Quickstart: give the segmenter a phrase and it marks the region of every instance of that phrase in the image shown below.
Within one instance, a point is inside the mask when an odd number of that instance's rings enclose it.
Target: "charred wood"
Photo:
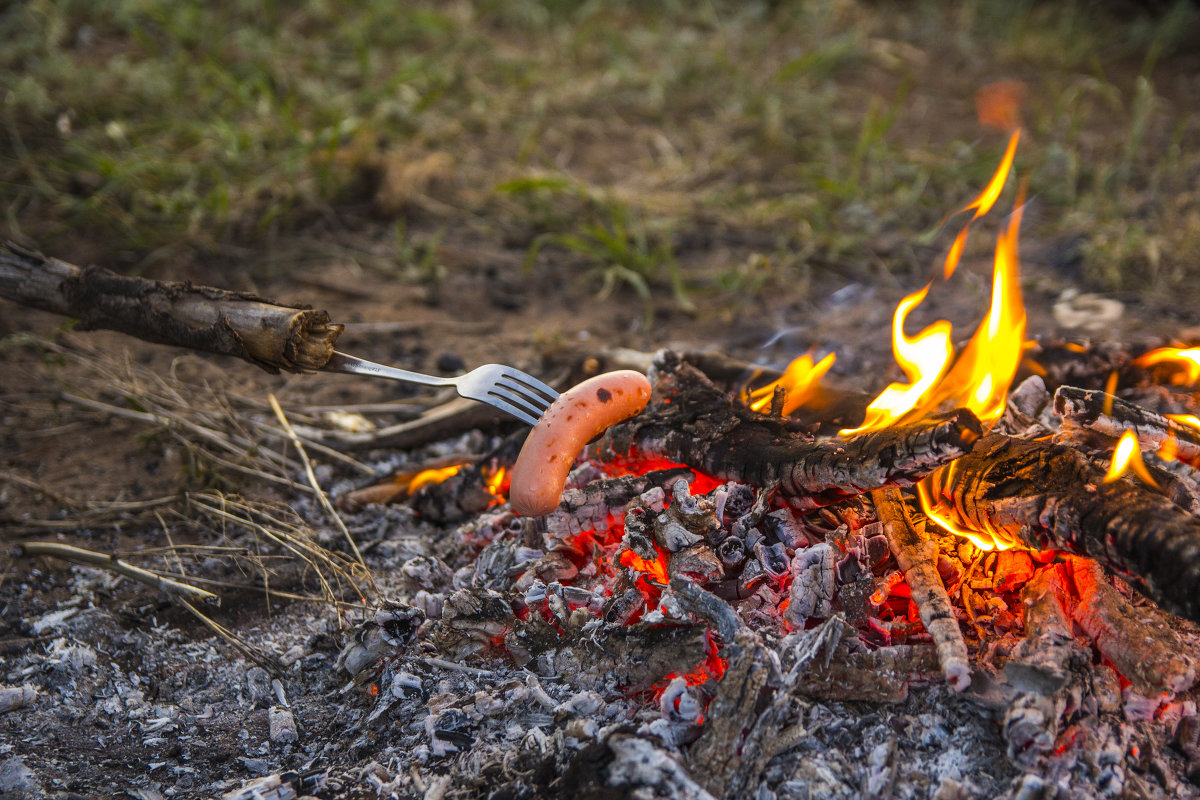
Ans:
[[[809,510],[881,487],[910,485],[932,471],[969,451],[981,434],[980,422],[964,408],[910,425],[861,434],[852,438],[815,441],[795,421],[756,414],[716,387],[695,368],[680,362],[677,356],[665,352],[658,361],[658,401],[639,416],[613,427],[589,451],[600,460],[610,460],[636,449],[643,454],[661,456],[722,479],[762,486],[778,483],[780,495],[796,510]]]
[[[1149,488],[1126,478],[1104,484],[1104,473],[1074,448],[1049,442],[1019,440],[999,434],[989,434],[968,455],[958,460],[939,490],[943,498],[952,503],[965,523],[983,531],[994,531],[1019,540],[1036,550],[1057,549],[1088,556],[1129,579],[1139,590],[1169,610],[1193,620],[1200,620],[1200,520]]]
[[[1080,600],[1072,610],[1072,616],[1095,642],[1098,649],[1141,694],[1155,696],[1163,692],[1176,693],[1188,690],[1196,681],[1196,663],[1184,641],[1177,632],[1149,613],[1147,609],[1136,607],[1118,593],[1096,561],[1071,556],[1068,560],[1072,582]]]
[[[888,539],[891,550],[910,588],[912,600],[916,604],[922,623],[934,641],[942,671],[951,687],[957,691],[963,691],[970,683],[970,669],[967,650],[956,616],[937,568],[939,550],[935,541],[924,536],[924,525],[915,521],[898,489],[891,488],[873,491],[872,498]]]
[[[82,268],[0,240],[0,296],[29,307],[77,318],[76,330],[110,329],[152,342],[241,358],[274,373],[279,371],[300,372],[318,370],[327,363],[344,326],[332,322],[325,311],[279,304],[254,295],[178,282],[155,281],[120,275],[98,267]]]
[[[1143,448],[1157,451],[1167,439],[1174,439],[1181,459],[1191,461],[1200,456],[1200,432],[1155,412],[1100,391],[1087,390],[1063,385],[1054,394],[1054,408],[1066,428],[1086,428],[1116,439],[1126,430],[1133,430]]]

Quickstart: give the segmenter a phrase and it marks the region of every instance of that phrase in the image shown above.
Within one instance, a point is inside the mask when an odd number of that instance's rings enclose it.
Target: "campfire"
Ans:
[[[832,381],[837,352],[804,353],[779,372],[711,353],[617,352],[589,357],[562,385],[614,368],[632,369],[650,404],[586,443],[561,490],[521,468],[524,429],[504,438],[445,441],[479,420],[458,401],[393,428],[325,437],[312,421],[295,427],[272,395],[270,432],[297,450],[308,484],[276,476],[239,419],[228,437],[215,411],[178,421],[214,447],[259,458],[240,468],[313,495],[284,514],[206,493],[187,497],[191,512],[257,531],[310,566],[338,614],[361,612],[377,577],[381,602],[334,648],[343,714],[330,724],[350,754],[393,753],[359,776],[381,796],[465,797],[612,796],[683,798],[919,795],[914,776],[929,774],[929,796],[1172,797],[1200,782],[1200,723],[1195,696],[1200,590],[1200,379],[1200,349],[1177,344],[1134,353],[1075,342],[1028,341],[1017,254],[1024,188],[995,242],[990,303],[961,349],[945,320],[910,335],[907,322],[932,293],[950,290],[973,223],[993,211],[1010,177],[1020,138],[1014,131],[996,174],[973,201],[936,279],[898,302],[890,328],[899,378],[871,397]],[[32,305],[147,338],[241,357],[275,371],[320,369],[344,328],[322,312],[184,284],[161,284],[78,268],[8,244],[0,250],[0,288],[6,297],[37,283]],[[216,594],[103,554],[55,542],[26,542],[22,551],[104,569],[169,593],[257,662],[255,702],[269,703],[271,661],[200,613],[192,602],[216,602]],[[435,455],[378,483],[380,471],[335,449],[341,443],[409,448],[439,440]],[[319,793],[326,778],[299,772],[269,775],[224,795],[231,800]],[[329,503],[306,447],[372,476],[370,485],[340,485]],[[178,393],[161,380],[149,410],[129,410],[69,394],[63,399],[139,421],[161,422]],[[280,683],[268,716],[271,743],[294,748],[301,737]],[[418,531],[422,544],[355,543],[367,527]],[[518,485],[551,495],[548,514],[520,514]],[[337,522],[327,549],[305,529],[306,510]],[[21,709],[36,700],[29,686],[0,690],[0,705]],[[371,571],[365,554],[370,546],[395,569]],[[550,410],[532,435],[545,439]],[[900,763],[919,746],[925,760]]]
[[[343,496],[345,506],[404,497],[425,520],[454,527],[435,558],[415,557],[401,567],[412,582],[411,606],[387,608],[361,629],[340,656],[376,719],[411,692],[410,654],[423,651],[455,664],[523,667],[524,684],[559,720],[572,720],[565,736],[593,744],[572,756],[542,744],[540,757],[567,769],[556,790],[642,787],[654,797],[740,797],[789,791],[786,776],[768,789],[763,774],[804,737],[797,699],[902,703],[915,688],[947,686],[953,700],[992,712],[1010,764],[1018,770],[1009,797],[1153,795],[1180,790],[1176,774],[1200,780],[1200,723],[1193,694],[1200,577],[1200,420],[1189,387],[1200,379],[1198,349],[1161,348],[1133,358],[1072,343],[1043,346],[1027,340],[1017,255],[1023,191],[996,242],[990,306],[967,344],[956,353],[949,322],[936,322],[910,337],[905,320],[941,283],[928,285],[900,301],[891,324],[895,359],[904,376],[871,399],[840,390],[826,381],[837,354],[802,354],[781,375],[711,354],[657,353],[649,370],[655,392],[647,410],[593,440],[577,462],[556,510],[542,517],[520,517],[504,501],[518,440],[477,461],[413,474]],[[468,762],[490,710],[461,696],[430,701],[424,726],[429,756]],[[896,774],[893,743],[870,750],[863,796],[887,796]],[[1000,168],[982,193],[962,210],[977,219],[991,211],[1008,179],[1020,135],[1014,132]],[[966,244],[969,222],[954,241],[942,273],[950,281]],[[538,677],[568,683],[568,700],[546,697]],[[512,773],[504,787],[542,787],[536,775]],[[502,777],[476,764],[477,787]],[[967,790],[944,779],[938,797]]]

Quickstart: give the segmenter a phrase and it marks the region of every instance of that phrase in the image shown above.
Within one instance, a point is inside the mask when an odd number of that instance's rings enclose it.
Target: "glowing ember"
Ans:
[[[830,353],[815,364],[811,354],[806,354],[793,360],[779,379],[748,394],[746,398],[747,403],[753,410],[761,412],[768,410],[776,387],[783,387],[787,392],[782,412],[785,416],[811,400],[819,386],[820,379],[828,371],[835,361],[835,353]]]
[[[1186,349],[1174,348],[1161,348],[1149,351],[1131,362],[1136,366],[1147,368],[1155,365],[1164,364],[1173,366],[1181,370],[1178,383],[1194,384],[1200,381],[1200,346]]]
[[[508,471],[504,466],[499,466],[493,471],[484,471],[485,488],[496,498],[491,504],[494,505],[504,502],[506,498],[509,486],[509,477]]]
[[[619,563],[624,566],[646,574],[658,583],[664,585],[668,584],[669,580],[664,556],[660,553],[656,559],[652,560],[645,559],[630,550],[624,550],[619,557]]]
[[[1146,484],[1158,489],[1157,484],[1149,472],[1142,458],[1138,439],[1132,431],[1126,431],[1118,440],[1109,469],[1104,479],[1105,483],[1116,481],[1128,470],[1132,470],[1134,474]]]
[[[440,468],[428,469],[418,473],[410,481],[408,487],[409,494],[415,494],[417,491],[425,486],[440,483],[446,480],[460,471],[464,465],[463,464]]]
[[[1160,445],[1156,453],[1157,456],[1165,461],[1174,461],[1178,459],[1178,441],[1174,435],[1168,435]],[[1200,419],[1197,419],[1197,424],[1200,425]]]

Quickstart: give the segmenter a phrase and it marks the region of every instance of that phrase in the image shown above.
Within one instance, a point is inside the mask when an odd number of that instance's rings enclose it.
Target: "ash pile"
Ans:
[[[354,752],[372,752],[380,767],[369,780],[381,796],[524,797],[555,795],[666,797],[1163,797],[1192,795],[1200,775],[1200,722],[1195,703],[1197,636],[1190,587],[1164,584],[1180,567],[1162,553],[1139,560],[1111,541],[1126,525],[1193,525],[1200,482],[1187,460],[1145,456],[1145,475],[1103,479],[1119,435],[1137,418],[1140,439],[1188,453],[1200,437],[1162,414],[1190,409],[1190,396],[1146,385],[1128,392],[1139,405],[1066,385],[1052,395],[1041,377],[1027,379],[990,435],[955,415],[888,432],[883,440],[823,441],[793,430],[787,448],[832,446],[823,460],[805,451],[803,481],[787,455],[764,467],[729,442],[758,442],[763,424],[777,447],[796,423],[742,411],[732,392],[668,352],[655,361],[656,402],[642,415],[607,432],[573,471],[559,507],[545,518],[520,518],[502,502],[506,446],[411,499],[425,520],[450,520],[430,551],[404,561],[397,601],[360,626],[338,657]],[[947,511],[907,486],[936,471],[943,479],[927,485],[994,536],[991,542],[951,535],[930,517]],[[1047,349],[1045,363],[1087,385],[1078,361]],[[1084,488],[1082,501],[1061,484],[1064,461]],[[1037,513],[1012,509],[1014,496],[1033,498]]]

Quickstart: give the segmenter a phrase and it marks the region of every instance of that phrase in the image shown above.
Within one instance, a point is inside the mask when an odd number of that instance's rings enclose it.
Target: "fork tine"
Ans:
[[[509,402],[506,398],[493,392],[489,391],[486,400],[487,403],[501,410],[506,412],[529,425],[534,427],[537,423],[538,417],[531,414],[519,407]]]
[[[503,378],[494,382],[492,388],[504,390],[527,405],[539,415],[549,408],[550,403],[540,396],[533,393],[522,385],[509,382]]]
[[[520,393],[498,382],[488,389],[489,396],[500,398],[531,413],[536,417],[540,417],[546,410],[546,406],[538,402],[534,402]]]
[[[559,396],[558,392],[548,385],[528,374],[517,370],[507,370],[503,373],[503,377],[520,384],[545,398],[547,406]]]

